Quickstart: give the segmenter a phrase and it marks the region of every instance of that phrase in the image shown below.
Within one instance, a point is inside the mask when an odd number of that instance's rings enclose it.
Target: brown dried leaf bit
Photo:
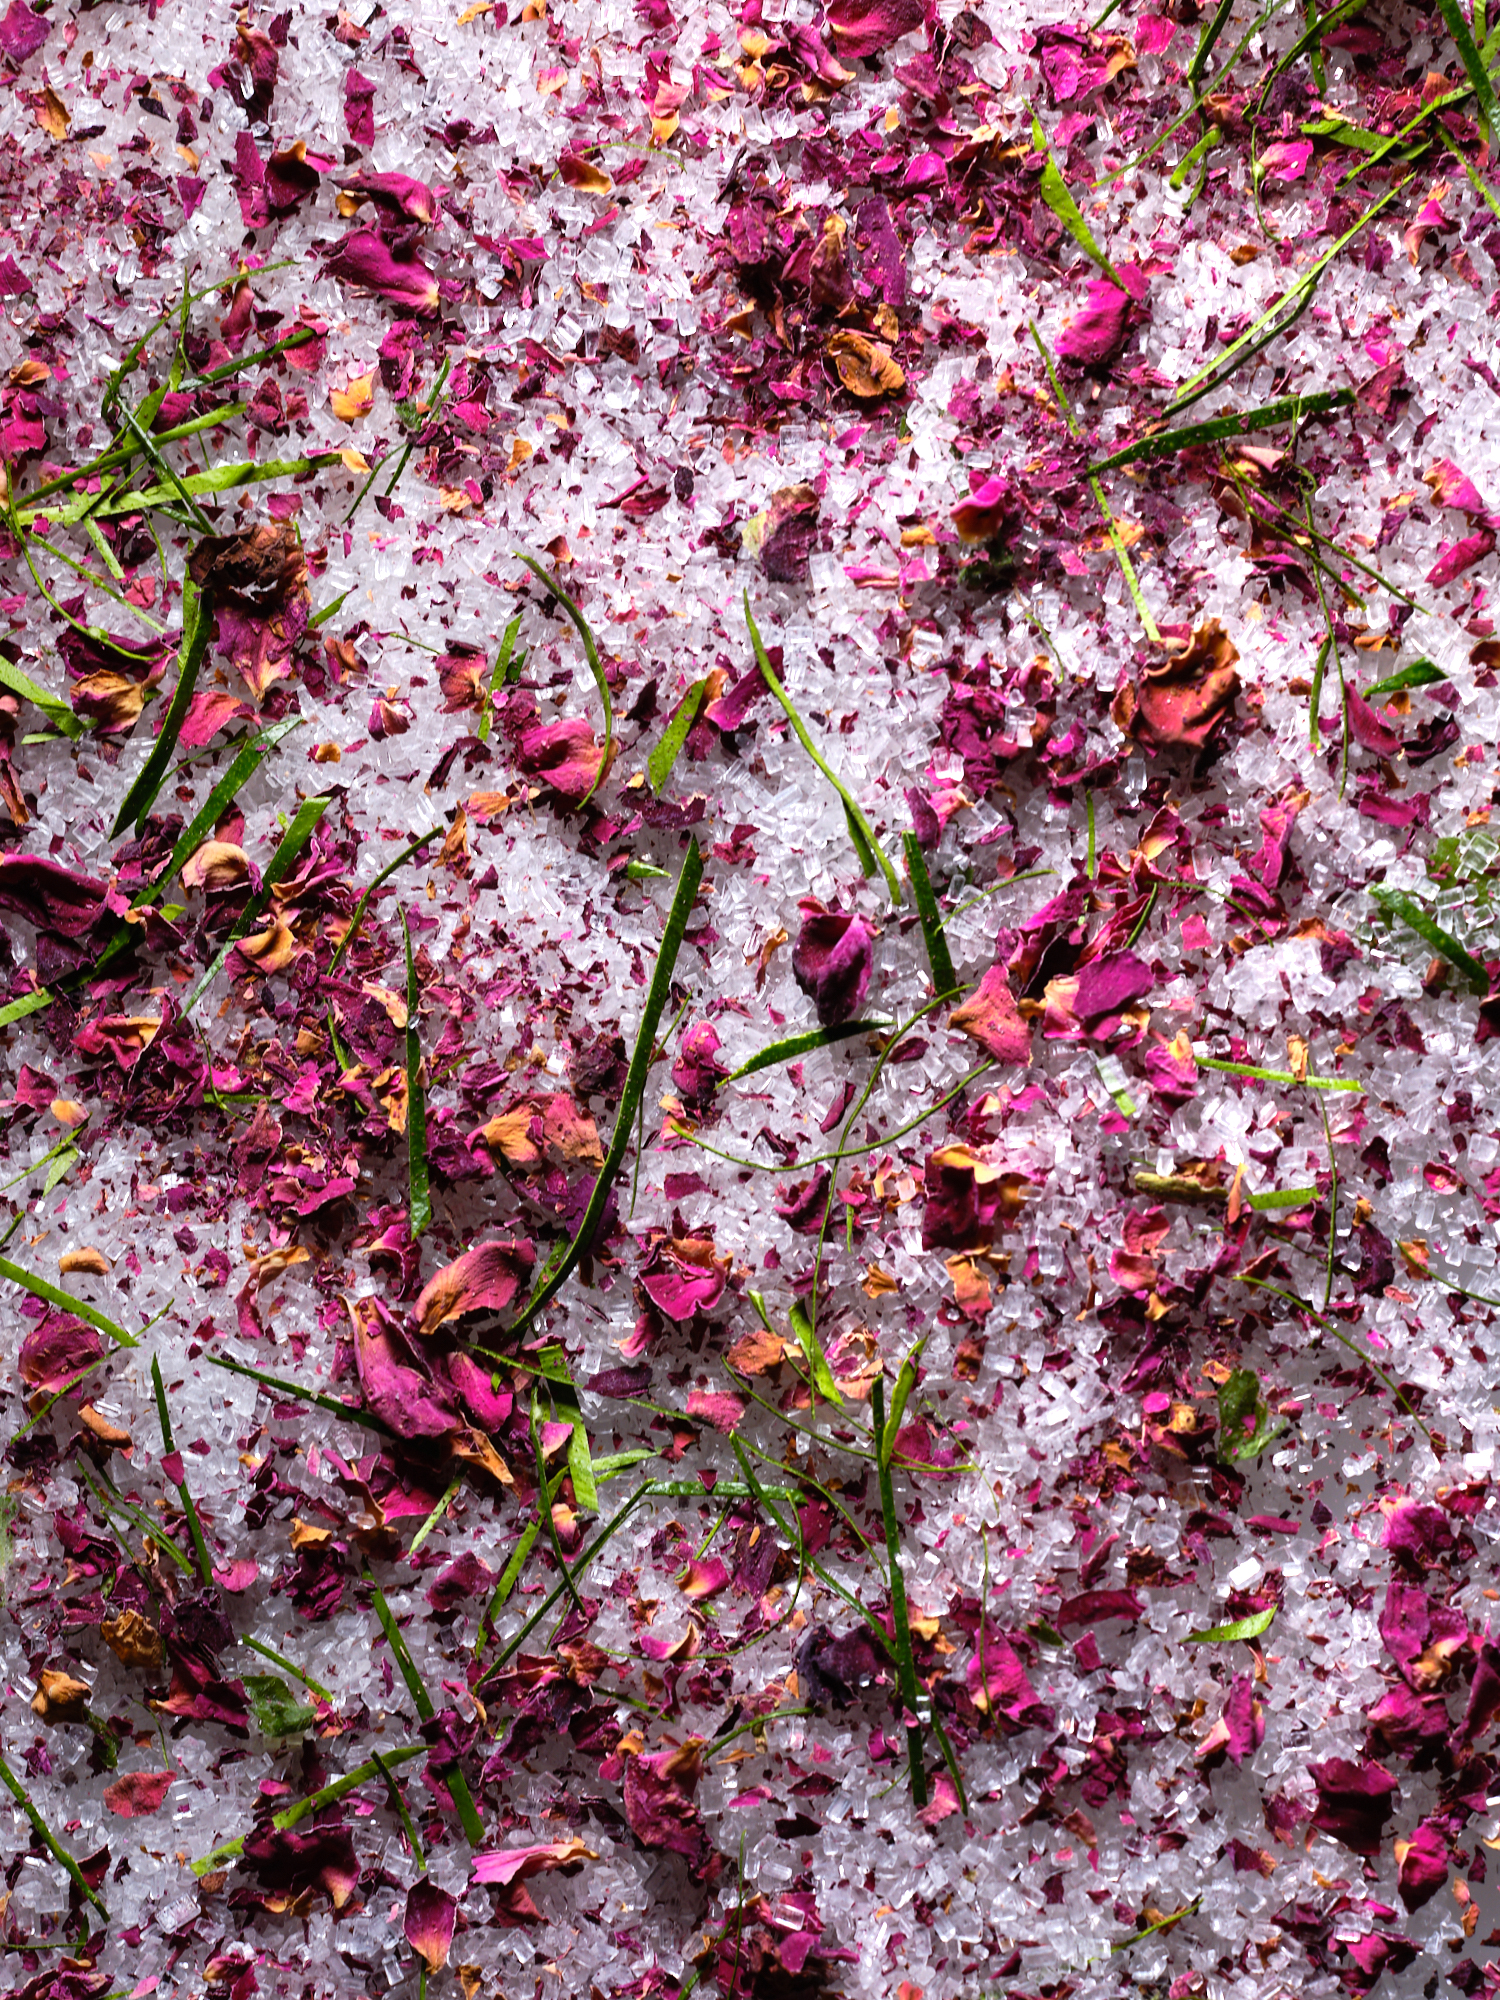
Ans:
[[[131,1608],[102,1621],[101,1635],[123,1665],[134,1668],[153,1668],[159,1664],[162,1656],[161,1639],[156,1629],[144,1615]]]
[[[32,1711],[45,1723],[81,1722],[85,1719],[90,1690],[86,1684],[61,1671],[45,1669],[40,1672],[38,1690],[31,1703]]]

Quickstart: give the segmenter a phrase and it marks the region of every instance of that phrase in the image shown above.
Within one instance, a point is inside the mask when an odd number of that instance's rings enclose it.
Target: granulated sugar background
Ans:
[[[1156,11],[889,0],[373,5],[267,12],[11,2],[0,21],[3,560],[4,1611],[0,1613],[0,1932],[6,1989],[31,1996],[686,1995],[1249,1996],[1497,1992],[1496,1279],[1500,913],[1492,902],[1500,192],[1487,152],[1499,45],[1461,5]]]

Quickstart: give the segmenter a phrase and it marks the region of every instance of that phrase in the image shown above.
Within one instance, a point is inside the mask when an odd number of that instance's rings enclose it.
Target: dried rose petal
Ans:
[[[815,898],[807,897],[798,902],[803,920],[792,958],[793,974],[801,990],[813,999],[819,1019],[827,1027],[853,1018],[867,996],[873,965],[874,931],[859,914],[826,907]]]
[[[1241,686],[1235,667],[1239,653],[1216,620],[1209,620],[1195,632],[1189,645],[1148,668],[1138,682],[1126,682],[1116,696],[1112,712],[1118,726],[1150,749],[1180,746],[1203,749],[1227,731]]]
[[[440,294],[437,280],[411,246],[392,248],[376,230],[356,230],[347,235],[327,258],[325,267],[332,275],[381,296],[420,315],[429,316],[437,312]]]
[[[987,970],[974,994],[949,1015],[949,1025],[968,1035],[998,1061],[1013,1064],[1029,1064],[1031,1057],[1031,1029],[1019,1011],[1004,968],[997,963]]]
[[[529,1276],[534,1263],[534,1252],[529,1244],[516,1239],[502,1239],[477,1245],[430,1278],[417,1299],[413,1316],[418,1333],[429,1338],[439,1327],[467,1312],[505,1310]]]
[[[453,1896],[424,1878],[415,1883],[408,1892],[403,1921],[404,1935],[429,1972],[436,1973],[446,1965],[455,1930],[458,1902]]]
[[[174,1780],[174,1774],[169,1771],[146,1772],[138,1771],[123,1775],[104,1789],[103,1802],[111,1813],[127,1818],[150,1816],[159,1811]]]
[[[842,57],[856,58],[877,54],[889,48],[898,40],[922,27],[927,12],[922,0],[831,0],[827,10],[827,23],[835,39],[835,47]]]

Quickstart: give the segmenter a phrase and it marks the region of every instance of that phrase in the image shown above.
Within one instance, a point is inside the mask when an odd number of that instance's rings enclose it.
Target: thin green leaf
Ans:
[[[42,712],[55,729],[65,736],[76,739],[85,735],[87,726],[74,712],[68,703],[43,688],[20,669],[7,660],[0,659],[0,684],[30,702]]]
[[[132,820],[138,837],[164,782],[195,691],[198,673],[207,649],[214,619],[213,599],[200,593],[189,575],[184,577],[182,587],[182,635],[174,693],[149,757],[127,791],[110,832],[117,839]]]
[[[1430,660],[1422,657],[1379,681],[1364,691],[1363,699],[1372,704],[1403,691],[1446,682],[1450,677]]]
[[[138,1344],[137,1339],[96,1307],[53,1285],[5,1259],[0,1257],[0,1277],[18,1285],[38,1299],[62,1309],[89,1324],[124,1347],[133,1348]]]
[[[1134,565],[1098,477],[1089,474],[1089,484],[1104,521],[1107,534],[1146,635],[1153,643],[1160,642],[1160,632],[1143,594]],[[1055,398],[1071,435],[1079,436],[1079,428],[1055,367],[1053,358],[1035,322],[1030,321],[1029,329],[1045,368]]]
[[[316,1710],[310,1705],[300,1702],[283,1680],[272,1674],[244,1674],[241,1679],[249,1698],[256,1725],[264,1736],[277,1739],[303,1735],[316,1719]]]
[[[208,1591],[214,1588],[213,1565],[190,1492],[185,1480],[174,1482],[187,1521],[201,1580]],[[153,1355],[151,1374],[163,1443],[164,1457],[170,1457],[175,1449],[167,1399],[158,1359]]]
[[[1197,47],[1186,72],[1187,81],[1195,90],[1214,48],[1230,18],[1234,0],[1219,0],[1219,5],[1204,25]]]
[[[1405,177],[1377,199],[1296,282],[1224,352],[1182,384],[1164,414],[1170,418],[1219,387],[1256,352],[1288,330],[1309,304],[1323,271],[1356,236],[1390,204],[1406,185]]]
[[[893,1459],[896,1439],[908,1400],[917,1383],[917,1359],[925,1342],[920,1340],[905,1358],[898,1374],[896,1387],[892,1400],[884,1437],[878,1440],[877,1450],[883,1451],[888,1464]]]
[[[404,1793],[398,1781],[383,1759],[382,1752],[372,1752],[372,1757],[386,1782],[388,1797],[406,1836],[415,1863],[420,1873],[427,1874],[427,1861],[420,1837],[407,1805]]]
[[[49,989],[39,988],[35,991],[0,1007],[0,1027],[4,1027],[38,1012],[51,1005],[56,997]]]
[[[1197,1066],[1220,1073],[1251,1078],[1286,1085],[1301,1084],[1310,1089],[1362,1092],[1366,1086],[1354,1079],[1336,1078],[1308,1075],[1300,1077],[1289,1071],[1275,1070],[1261,1066],[1216,1059],[1194,1053]]]
[[[883,1378],[877,1375],[872,1389],[872,1409],[877,1450],[878,1485],[887,1556],[895,1656],[899,1691],[908,1720],[906,1724],[909,1781],[913,1803],[919,1810],[928,1804],[928,1792],[922,1729],[920,1719],[922,1696],[916,1674],[900,1551],[900,1541],[886,1439],[888,1434]]]
[[[1306,1314],[1364,1364],[1382,1384],[1431,1444],[1433,1435],[1400,1386],[1370,1353],[1333,1321],[1297,1294],[1240,1270],[1232,1275],[1234,1280],[1279,1298],[1297,1310]]]
[[[1201,1905],[1203,1898],[1202,1891],[1183,1908],[1148,1924],[1131,1936],[1113,1943],[1110,1948],[1112,1955],[1126,1950],[1156,1933],[1170,1928],[1197,1911]]]
[[[494,668],[491,675],[477,732],[480,742],[488,742],[493,720],[493,701],[500,688],[512,678],[512,656],[521,625],[521,614],[517,613],[509,622],[503,635]]]
[[[1361,11],[1368,4],[1368,0],[1340,0],[1340,4],[1313,20],[1287,51],[1280,56],[1262,87],[1261,97],[1277,75],[1284,72],[1309,49],[1319,49],[1323,35]]]
[[[1334,391],[1281,398],[1272,403],[1242,412],[1230,413],[1189,425],[1153,432],[1125,446],[1088,468],[1096,476],[1131,463],[1288,424],[1299,425],[1308,419],[1351,404],[1356,392],[1346,388]]]
[[[380,1752],[378,1758],[370,1760],[319,1790],[272,1815],[271,1825],[278,1831],[286,1831],[377,1777],[385,1778],[388,1771],[428,1753],[428,1746],[423,1743]],[[200,1878],[243,1852],[245,1835],[227,1841],[191,1864],[192,1873]]]
[[[1492,131],[1500,124],[1500,106],[1497,102],[1494,88],[1458,0],[1437,0],[1438,7],[1453,39],[1479,105],[1485,125]]]
[[[696,720],[708,686],[707,677],[694,681],[686,692],[660,738],[647,758],[646,772],[653,793],[659,796],[675,764],[688,735]]]
[[[843,808],[848,832],[864,877],[870,880],[881,867],[881,856],[861,819],[857,817],[846,801]]]
[[[814,1326],[800,1302],[794,1301],[788,1309],[789,1324],[807,1361],[813,1389],[816,1396],[840,1408],[844,1407],[844,1399],[827,1361],[825,1353]],[[760,1308],[764,1319],[764,1307]]]
[[[655,1490],[652,1482],[643,1482],[579,1555],[572,1565],[571,1574],[576,1582],[597,1554],[615,1535],[642,1500]],[[485,1680],[502,1669],[555,1606],[566,1590],[566,1583],[559,1582],[531,1615],[502,1647],[485,1672]]]
[[[1274,1605],[1244,1618],[1188,1634],[1184,1643],[1199,1642],[1230,1642],[1256,1639],[1263,1635],[1275,1620],[1279,1607]]]
[[[670,909],[618,1110],[612,1141],[581,1222],[562,1259],[546,1276],[508,1332],[514,1339],[558,1293],[590,1243],[604,1213],[610,1189],[628,1146],[637,1105],[642,1101],[655,1044],[655,1036],[669,996],[673,971],[702,875],[702,861],[696,838],[691,836]]]
[[[331,1691],[310,1677],[292,1661],[273,1647],[254,1637],[246,1636],[239,1642],[263,1657],[282,1667],[320,1700],[333,1705],[335,1698]]]
[[[1223,140],[1222,130],[1216,123],[1209,127],[1183,156],[1169,178],[1171,188],[1180,192],[1192,170]],[[1196,197],[1196,193],[1189,201],[1189,208]]]
[[[567,1462],[577,1507],[588,1512],[598,1512],[598,1489],[587,1430],[571,1381],[564,1390],[560,1385],[554,1389],[554,1398],[560,1409],[571,1418],[572,1432],[567,1453]]]
[[[957,981],[941,918],[921,847],[914,833],[907,832],[903,841],[908,874],[917,907],[936,994],[954,992]]]
[[[144,488],[108,489],[101,495],[88,494],[70,497],[60,506],[27,505],[18,509],[16,519],[23,528],[42,517],[59,526],[75,525],[90,513],[105,518],[160,509],[174,512],[178,498],[177,484],[170,482]],[[290,460],[247,461],[223,465],[187,475],[179,482],[191,508],[195,495],[231,492],[252,484],[294,478],[341,462],[339,453],[326,453]],[[200,532],[209,532],[206,523]]]
[[[386,1424],[367,1410],[332,1397],[308,1390],[301,1385],[267,1373],[227,1357],[206,1354],[205,1358],[210,1365],[254,1381],[269,1391],[322,1408],[346,1420],[389,1437],[395,1435]]]
[[[336,615],[352,592],[352,588],[341,593],[327,605],[322,607],[310,616],[308,623],[310,630],[319,628]]]
[[[515,555],[528,567],[565,611],[580,635],[588,664],[601,700],[604,718],[605,736],[599,775],[579,803],[580,807],[587,804],[607,770],[612,750],[614,727],[613,711],[608,685],[592,631],[576,603],[550,576],[537,560],[524,552],[516,550]]]
[[[1259,1376],[1252,1370],[1236,1368],[1218,1388],[1219,1454],[1226,1462],[1236,1463],[1256,1458],[1286,1429],[1284,1424],[1273,1422],[1269,1407],[1262,1394]]]
[[[1058,167],[1038,118],[1033,111],[1031,126],[1033,150],[1045,155],[1046,163],[1043,168],[1039,186],[1043,199],[1078,246],[1128,296],[1128,291],[1113,264],[1097,242],[1084,219]]]
[[[254,924],[269,905],[274,888],[295,866],[331,802],[328,795],[317,795],[303,801],[263,876],[261,889],[250,898],[223,945],[183,1008],[184,1016],[190,1014],[204,992],[217,976],[236,944],[250,932]]]
[[[1350,124],[1347,120],[1333,115],[1303,122],[1299,128],[1303,136],[1323,139],[1364,152],[1373,152],[1387,147],[1389,136]]]
[[[367,1567],[364,1574],[380,1624],[421,1720],[425,1722],[434,1718],[435,1708],[382,1590]],[[466,1837],[473,1848],[483,1844],[484,1832],[464,1775],[455,1763],[442,1769],[441,1775],[453,1798]]]
[[[408,1547],[407,1556],[409,1561],[415,1555],[442,1520],[462,1485],[462,1477],[454,1477],[440,1499],[423,1522]]]
[[[497,1583],[480,1623],[474,1649],[476,1656],[482,1652],[487,1630],[492,1633],[495,1621],[515,1587],[541,1531],[540,1522],[535,1517],[526,1523]]]
[[[26,1789],[17,1778],[4,1757],[0,1754],[0,1780],[21,1808],[40,1840],[71,1879],[83,1897],[108,1920],[108,1911],[97,1893],[91,1888],[74,1858],[53,1835]]]
[[[405,957],[407,1019],[405,1034],[405,1071],[407,1087],[407,1126],[409,1198],[409,1231],[413,1238],[419,1237],[432,1223],[432,1210],[426,1136],[426,1100],[421,1075],[422,1062],[418,1022],[419,990],[405,911],[400,913]]]
[[[865,873],[871,872],[868,863],[872,861],[879,867],[894,905],[900,906],[902,899],[899,882],[888,858],[880,847],[864,815],[847,789],[815,747],[804,723],[782,686],[769,660],[751,609],[748,590],[744,593],[744,613],[756,661],[766,685],[786,714],[794,732],[811,759],[839,796],[850,824],[852,835],[857,827],[856,847]]]
[[[1487,970],[1452,934],[1434,921],[1416,897],[1406,892],[1381,886],[1369,889],[1368,893],[1387,917],[1398,920],[1458,969],[1475,992],[1482,996],[1489,992],[1490,982]]]
[[[889,1022],[866,1018],[803,1032],[768,1045],[720,1081],[719,1087],[787,1061],[793,1060],[821,1047],[830,1046],[863,1035],[879,1032],[889,1027]]]
[[[1248,1204],[1252,1210],[1262,1213],[1290,1209],[1298,1209],[1318,1201],[1318,1191],[1315,1186],[1272,1190],[1249,1195]]]
[[[374,877],[359,899],[348,927],[341,938],[330,961],[329,976],[333,973],[359,935],[367,908],[372,897],[392,874],[416,853],[441,836],[443,830],[440,826],[431,829],[408,844]]]

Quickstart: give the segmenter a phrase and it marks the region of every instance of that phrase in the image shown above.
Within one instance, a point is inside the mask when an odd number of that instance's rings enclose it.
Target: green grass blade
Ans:
[[[789,1323],[807,1362],[814,1394],[838,1408],[844,1408],[844,1399],[827,1361],[825,1353],[814,1326],[800,1302],[793,1302],[788,1311]],[[764,1321],[766,1313],[757,1296],[756,1302]]]
[[[653,793],[659,796],[673,768],[696,719],[709,683],[705,676],[697,680],[687,690],[659,740],[648,756],[646,770]]]
[[[1300,1077],[1289,1071],[1275,1070],[1264,1066],[1233,1062],[1194,1054],[1194,1059],[1198,1067],[1221,1073],[1288,1085],[1299,1084],[1311,1089],[1353,1092],[1363,1092],[1365,1086],[1357,1080],[1309,1075]]]
[[[245,1636],[239,1642],[288,1672],[319,1699],[333,1705],[336,1699],[333,1692],[311,1678],[292,1661],[273,1647],[252,1636]]]
[[[1080,249],[1129,297],[1128,291],[1111,261],[1097,242],[1084,219],[1058,167],[1038,118],[1032,113],[1032,131],[1033,150],[1044,154],[1046,158],[1040,181],[1040,192],[1047,205]]]
[[[919,1718],[921,1697],[914,1661],[890,1466],[889,1438],[891,1426],[887,1424],[883,1378],[877,1375],[872,1389],[872,1409],[877,1450],[878,1485],[887,1556],[898,1686],[906,1715]],[[909,1781],[913,1803],[919,1810],[929,1803],[922,1727],[919,1719],[905,1723],[908,1752]]]
[[[204,1359],[211,1365],[254,1381],[269,1391],[314,1405],[349,1421],[388,1437],[395,1436],[389,1426],[368,1411],[335,1398],[309,1390],[301,1385],[265,1372],[227,1357],[208,1355]]]
[[[286,1831],[308,1817],[335,1803],[373,1778],[386,1776],[387,1772],[427,1753],[426,1743],[381,1751],[378,1756],[313,1793],[272,1815],[272,1826],[279,1831]],[[243,1853],[244,1838],[241,1834],[191,1864],[192,1873],[199,1878]]]
[[[212,599],[201,594],[190,577],[184,576],[182,588],[183,625],[175,690],[154,745],[142,769],[128,789],[110,832],[117,839],[132,820],[138,837],[165,780],[196,687],[197,677],[208,645],[214,617]]]
[[[345,591],[310,616],[308,623],[309,630],[316,630],[336,615],[352,592],[352,588]]]
[[[1248,1198],[1248,1206],[1257,1213],[1273,1212],[1285,1209],[1299,1209],[1317,1201],[1320,1193],[1316,1187],[1295,1187],[1297,1188],[1278,1189],[1252,1194]]]
[[[752,612],[747,589],[744,595],[744,613],[756,660],[766,685],[781,706],[804,749],[842,801],[863,869],[868,874],[867,862],[873,860],[881,871],[893,904],[899,907],[902,901],[899,879],[855,800],[816,748],[799,714],[782,687],[768,657]]]
[[[1485,126],[1492,132],[1500,123],[1500,107],[1497,103],[1494,88],[1458,0],[1437,0],[1437,4],[1455,44],[1482,113],[1481,138],[1486,137]]]
[[[957,981],[941,918],[920,844],[913,832],[903,835],[908,878],[911,884],[920,920],[936,994],[950,993],[956,989]]]
[[[512,657],[522,621],[519,612],[509,622],[504,632],[494,668],[491,675],[477,731],[480,742],[488,742],[493,720],[493,697],[512,677]],[[516,663],[517,670],[521,663],[518,659]]]
[[[424,1233],[433,1220],[427,1157],[425,1092],[421,1077],[421,1054],[418,1014],[420,996],[406,915],[401,912],[401,925],[405,957],[407,1019],[405,1034],[405,1069],[407,1085],[407,1123],[410,1232],[414,1239]]]
[[[1351,404],[1356,392],[1346,388],[1334,391],[1284,397],[1264,406],[1150,434],[1125,446],[1088,468],[1095,475],[1117,469],[1133,462],[1288,424],[1299,425],[1308,419]]]
[[[192,1497],[185,1480],[175,1482],[188,1527],[203,1585],[211,1592],[214,1587],[213,1566]],[[167,1399],[158,1359],[153,1355],[151,1373],[163,1444],[164,1456],[170,1456],[175,1449]]]
[[[303,801],[264,874],[260,891],[252,896],[205,974],[183,1008],[184,1016],[189,1015],[206,989],[214,981],[236,943],[249,934],[254,924],[269,905],[273,889],[295,866],[331,802],[329,795],[317,795]]]
[[[602,703],[605,732],[603,757],[598,778],[579,802],[580,807],[587,804],[607,770],[613,745],[614,717],[608,685],[591,628],[576,603],[550,576],[537,560],[524,552],[516,551],[517,558],[528,567],[568,615],[579,634],[588,664]]]
[[[415,854],[441,836],[443,828],[434,827],[408,844],[374,877],[359,899],[349,925],[330,960],[329,977],[334,972],[360,933],[365,913],[373,896],[391,875]]]
[[[604,1212],[612,1183],[628,1146],[637,1107],[642,1101],[654,1049],[656,1032],[669,997],[672,975],[702,875],[702,859],[695,836],[691,838],[668,916],[618,1110],[613,1137],[582,1220],[563,1257],[547,1275],[508,1332],[514,1339],[561,1289],[581,1257]]]
[[[427,1516],[408,1546],[407,1553],[408,1561],[414,1556],[441,1522],[462,1485],[462,1476],[452,1480],[440,1499]]]
[[[74,1857],[65,1849],[51,1832],[28,1792],[15,1775],[4,1757],[0,1754],[0,1780],[21,1808],[39,1839],[71,1879],[83,1897],[108,1920],[108,1911],[99,1896],[89,1885]]]
[[[1267,77],[1261,91],[1261,96],[1278,75],[1282,73],[1310,49],[1319,49],[1323,35],[1361,11],[1368,4],[1368,0],[1340,0],[1340,4],[1313,20],[1287,51],[1279,58]]]
[[[364,1574],[380,1624],[421,1720],[425,1722],[433,1719],[436,1710],[382,1590],[367,1567]],[[485,1836],[465,1777],[456,1764],[449,1764],[439,1773],[451,1792],[465,1836],[473,1848],[482,1845]]]
[[[137,1339],[97,1308],[4,1258],[0,1258],[0,1277],[19,1285],[37,1299],[62,1309],[84,1321],[122,1346],[132,1348],[138,1345]]]
[[[52,1004],[56,996],[49,989],[39,988],[34,992],[10,1002],[0,1008],[0,1027],[4,1027],[44,1009]]]
[[[621,1528],[637,1505],[655,1490],[653,1482],[642,1483],[603,1527],[572,1565],[571,1575],[575,1581],[581,1577],[593,1559]],[[563,1596],[567,1587],[564,1582],[559,1582],[520,1628],[504,1645],[485,1673],[486,1680],[504,1667]]]
[[[1234,0],[1219,0],[1219,5],[1205,24],[1196,49],[1186,72],[1187,81],[1195,90],[1212,53],[1231,15]]]
[[[69,704],[42,687],[20,669],[8,661],[0,659],[0,684],[37,707],[53,727],[62,734],[74,739],[85,735],[87,726],[74,712]]]
[[[302,725],[304,719],[299,714],[287,717],[271,726],[241,748],[202,806],[179,837],[168,861],[152,888],[142,892],[135,900],[137,907],[159,894],[209,836],[229,806],[272,748],[294,729]]]
[[[532,1518],[522,1529],[516,1545],[506,1563],[481,1620],[474,1650],[477,1657],[482,1651],[487,1630],[493,1634],[494,1622],[517,1584],[541,1530],[539,1521]]]
[[[1462,974],[1475,992],[1482,996],[1488,993],[1491,982],[1486,968],[1449,932],[1435,922],[1416,898],[1407,892],[1375,886],[1367,892],[1386,916],[1398,920],[1447,960]]]
[[[890,1026],[887,1021],[865,1018],[803,1032],[778,1041],[761,1050],[720,1081],[720,1087],[784,1062],[793,1060],[817,1049],[871,1033],[882,1032]]]
[[[1348,230],[1316,262],[1225,351],[1181,385],[1164,415],[1172,416],[1222,385],[1251,354],[1285,331],[1307,306],[1324,270],[1355,237],[1391,203],[1406,184],[1405,178],[1380,196]],[[1284,313],[1288,316],[1279,324],[1272,324]],[[1259,337],[1270,327],[1265,339]]]

